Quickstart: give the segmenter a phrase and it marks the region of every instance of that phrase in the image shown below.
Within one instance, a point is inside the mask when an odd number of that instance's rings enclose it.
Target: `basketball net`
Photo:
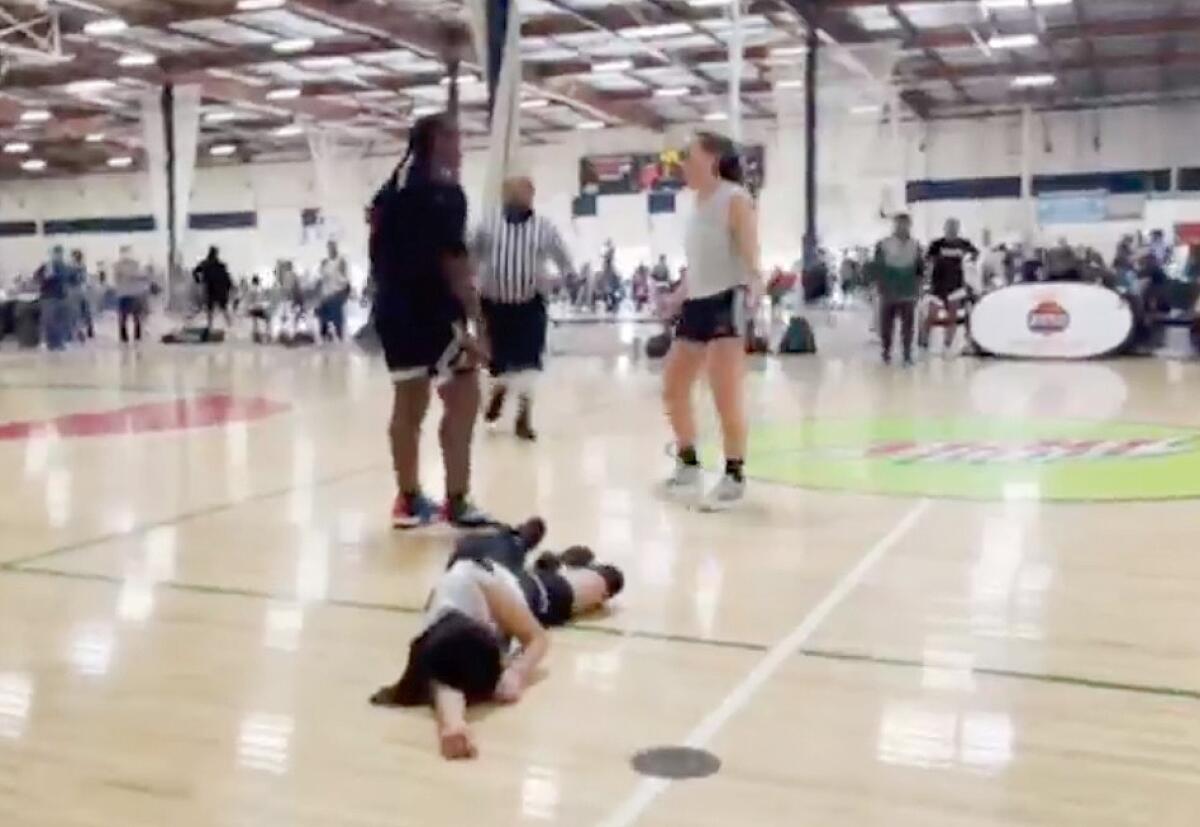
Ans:
[[[359,168],[358,162],[365,154],[365,146],[353,141],[335,131],[311,125],[306,132],[316,184],[317,206],[321,212],[321,225],[325,239],[340,240],[340,235],[346,225],[343,220],[345,211],[351,210],[361,219],[362,205],[358,203],[362,189],[358,180]]]
[[[904,205],[904,146],[896,117],[898,96],[891,77],[901,52],[897,42],[848,47],[822,44],[818,60],[817,134],[818,142],[817,170],[818,244],[831,249],[870,244],[886,233],[888,216]],[[785,174],[788,180],[804,180],[805,126],[804,54],[776,67],[774,73],[776,106],[780,125],[775,156],[779,160],[767,175]],[[803,216],[803,186],[780,196],[792,203],[778,205]],[[794,231],[793,248],[798,252],[801,246],[802,223]]]

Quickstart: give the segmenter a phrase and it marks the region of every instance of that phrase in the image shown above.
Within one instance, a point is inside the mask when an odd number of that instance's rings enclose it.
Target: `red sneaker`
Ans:
[[[436,504],[421,494],[411,495],[399,494],[396,499],[392,513],[392,523],[394,528],[403,529],[411,529],[427,526],[437,521],[440,516],[440,510]]]

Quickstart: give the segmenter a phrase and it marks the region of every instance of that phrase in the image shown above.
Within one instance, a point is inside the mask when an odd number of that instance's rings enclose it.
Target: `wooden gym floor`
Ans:
[[[393,489],[383,435],[390,390],[378,366],[343,351],[149,347],[135,355],[109,347],[57,356],[0,356],[0,824],[11,827],[609,825],[1065,826],[1196,825],[1200,804],[1200,510],[1187,469],[1190,427],[1200,428],[1200,366],[1156,361],[1050,366],[931,360],[908,372],[881,368],[866,350],[757,366],[750,385],[754,417],[798,444],[788,467],[770,466],[778,444],[754,449],[775,481],[753,483],[750,502],[737,514],[701,516],[654,493],[667,465],[656,374],[637,358],[558,358],[543,383],[540,444],[525,448],[504,434],[478,437],[477,499],[504,519],[544,514],[551,547],[583,542],[626,568],[629,587],[610,614],[555,633],[546,675],[519,706],[477,714],[478,762],[452,765],[439,760],[428,713],[371,709],[367,695],[398,673],[424,597],[450,546],[446,530],[402,536],[387,527]],[[932,460],[888,468],[846,448],[811,444],[822,423],[857,420],[867,436],[953,419],[955,445],[999,417],[1039,438],[1038,422],[1107,423],[1174,426],[1169,459],[1097,459],[1096,474],[1057,476],[1051,462]],[[639,750],[668,744],[705,748],[722,762],[718,774],[671,783],[637,775],[629,761]],[[424,460],[430,489],[438,490],[438,458],[431,438]],[[1129,481],[1141,476],[1157,501],[1131,502]],[[820,489],[795,487],[818,468]],[[1177,480],[1177,491],[1155,489],[1152,478]]]

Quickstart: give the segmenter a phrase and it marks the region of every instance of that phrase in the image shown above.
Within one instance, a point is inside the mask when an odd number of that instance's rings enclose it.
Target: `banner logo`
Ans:
[[[1070,326],[1070,314],[1057,302],[1053,300],[1047,300],[1041,302],[1030,311],[1027,318],[1027,324],[1030,331],[1042,335],[1051,335],[1063,332]]]
[[[854,458],[884,460],[899,463],[959,464],[974,465],[1024,463],[1041,464],[1071,462],[1159,458],[1186,453],[1196,448],[1193,438],[1179,438],[1106,440],[1090,439],[1046,439],[1023,442],[957,441],[937,441],[933,442],[901,441],[876,444],[857,452]],[[851,458],[842,453],[841,458]]]

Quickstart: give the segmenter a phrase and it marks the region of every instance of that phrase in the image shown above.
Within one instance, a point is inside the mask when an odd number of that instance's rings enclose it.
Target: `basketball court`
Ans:
[[[1050,365],[954,360],[889,371],[863,353],[757,364],[750,391],[757,429],[751,501],[739,513],[701,516],[654,493],[668,465],[656,370],[633,355],[555,359],[540,412],[541,442],[531,449],[504,435],[479,436],[476,497],[504,519],[544,514],[551,548],[586,542],[625,568],[630,585],[609,614],[556,633],[545,674],[520,705],[474,713],[480,759],[464,764],[439,759],[429,712],[372,709],[369,693],[398,675],[428,587],[446,558],[452,535],[442,528],[405,536],[387,526],[393,488],[384,432],[390,392],[380,368],[357,354],[228,348],[4,356],[0,396],[0,471],[9,482],[0,504],[0,824],[27,827],[202,825],[769,825],[1193,825],[1200,798],[1199,564],[1195,558],[1200,421],[1192,401],[1200,366],[1152,360]],[[711,753],[703,778],[676,780],[642,775],[630,762],[655,747],[689,747]],[[438,452],[431,437],[424,458],[428,486],[439,489]],[[694,762],[674,760],[662,771],[686,773]]]

